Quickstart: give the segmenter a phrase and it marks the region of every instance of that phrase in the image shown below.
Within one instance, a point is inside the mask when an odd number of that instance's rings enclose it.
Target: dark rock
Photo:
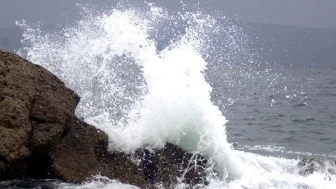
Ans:
[[[5,175],[7,171],[6,172],[7,167],[6,167],[5,163],[4,163],[0,161],[0,177],[5,177]]]
[[[52,162],[52,170],[57,177],[67,182],[79,183],[84,182],[86,178],[90,179],[92,176],[100,174],[109,178],[117,179],[124,183],[132,184],[144,188],[150,188],[151,186],[145,179],[143,172],[124,154],[119,152],[109,153],[107,152],[108,136],[101,131],[77,119],[76,119],[70,124],[70,129],[61,140],[61,144],[56,147],[51,156]]]
[[[72,182],[79,183],[84,181],[83,179],[89,178],[94,175],[100,174],[103,170],[97,157],[102,153],[98,151],[107,149],[107,140],[108,138],[106,134],[102,132],[97,132],[98,130],[78,120],[74,120],[70,125],[70,129],[65,135],[62,139],[60,143],[52,153],[51,156],[52,162],[52,169],[55,175],[63,180],[67,182]]]
[[[3,159],[7,161],[13,161],[21,159],[27,157],[30,153],[30,152],[26,150],[25,143],[27,139],[27,134],[23,129],[17,130],[9,129],[4,127],[0,127],[0,159]],[[21,155],[16,157],[15,157],[15,154]]]
[[[64,131],[64,125],[63,125],[56,123],[47,123],[37,124],[36,122],[32,122],[33,130],[31,138],[29,142],[30,144],[30,148],[36,151],[42,152],[43,151],[47,152],[54,148],[59,142],[60,138]]]
[[[25,166],[27,167],[26,173],[21,175],[25,176],[22,178],[28,179],[26,178],[39,179],[51,179],[56,178],[52,172],[51,170],[51,166],[52,162],[49,154],[44,151],[38,152],[40,151],[36,151],[28,158],[27,158],[25,162]]]
[[[0,158],[7,167],[5,176],[0,177],[0,179],[23,178],[37,174],[35,170],[50,170],[47,168],[39,169],[40,165],[48,165],[42,162],[49,162],[48,155],[59,142],[61,136],[67,129],[70,121],[75,118],[74,112],[80,98],[71,90],[66,87],[62,81],[45,69],[26,60],[12,53],[0,51]],[[47,157],[43,159],[37,157]],[[40,172],[38,175],[44,175]]]
[[[336,175],[336,162],[331,161],[329,160],[318,158],[303,158],[298,164],[297,166],[299,170],[298,173],[303,176],[310,175],[308,174],[312,174],[315,172],[320,172],[329,174]]]
[[[182,182],[193,186],[197,184],[207,185],[206,176],[206,168],[207,160],[201,156],[196,154],[189,153],[183,150],[177,146],[167,143],[165,147],[162,149],[151,152],[148,150],[139,150],[136,152],[137,156],[141,159],[141,165],[144,171],[147,181],[151,183],[163,183],[164,187],[172,188],[174,184],[180,182],[176,179],[181,179]]]
[[[128,156],[122,153],[121,153],[116,152],[111,154],[107,154],[103,161],[105,166],[102,175],[106,176],[110,178],[115,178],[124,183],[128,183],[134,185],[135,185],[141,188],[154,188],[152,184],[147,182],[144,172],[134,163],[130,160]]]
[[[15,169],[17,161],[23,161],[33,153],[29,146],[31,136],[36,137],[36,131],[34,134],[33,130],[39,131],[39,128],[33,128],[32,123],[34,120],[38,123],[36,127],[43,125],[43,123],[57,123],[62,124],[64,128],[57,132],[63,132],[64,129],[67,121],[73,118],[75,108],[80,98],[71,90],[65,87],[64,83],[45,69],[39,66],[35,65],[24,59],[12,53],[0,51],[0,159],[4,159],[9,165]],[[42,140],[40,137],[35,139]],[[48,141],[39,141],[45,143]],[[43,140],[49,140],[47,138]]]
[[[56,144],[61,134],[65,131],[69,121],[74,118],[74,112],[80,98],[71,90],[66,87],[62,81],[41,66],[35,65],[24,59],[12,53],[0,51],[0,158],[7,167],[5,176],[0,177],[0,179],[10,178],[23,178],[28,177],[36,165],[32,165],[30,160],[38,154],[41,154],[41,149],[45,148],[46,153],[51,152],[52,148],[48,147]]]
[[[57,181],[55,180],[32,180],[28,179],[30,180],[16,180],[4,182],[0,182],[0,188],[3,189],[9,189],[13,188],[20,189],[42,189],[53,189],[58,188],[57,185]]]

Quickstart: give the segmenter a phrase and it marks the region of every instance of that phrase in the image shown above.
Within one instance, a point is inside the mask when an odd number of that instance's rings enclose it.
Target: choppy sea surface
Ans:
[[[310,175],[300,176],[299,159],[307,156],[331,159],[335,158],[336,85],[335,70],[312,70],[305,68],[284,68],[280,66],[262,62],[261,55],[249,48],[250,38],[228,18],[205,14],[200,10],[191,10],[183,4],[179,13],[169,11],[146,2],[135,5],[121,3],[115,7],[96,8],[85,5],[78,5],[81,12],[76,23],[60,27],[55,31],[43,30],[39,25],[22,22],[17,23],[23,30],[23,47],[17,52],[33,62],[43,66],[59,77],[71,88],[80,95],[81,100],[76,111],[85,121],[101,129],[109,135],[109,150],[119,150],[129,153],[138,148],[161,148],[167,141],[174,144],[189,152],[200,154],[209,160],[207,176],[209,184],[197,188],[254,189],[336,189],[336,176],[329,172],[327,167],[318,170]],[[75,185],[54,181],[17,181],[1,182],[0,187],[5,188],[137,188],[98,176],[91,181],[80,185]],[[171,188],[190,188],[186,183],[177,183]]]
[[[224,114],[230,122],[227,123],[228,141],[238,144],[236,148],[244,151],[248,151],[260,154],[292,158],[305,157],[310,156],[331,159],[335,159],[336,153],[336,70],[330,69],[284,68],[271,71],[280,75],[277,85],[269,93],[267,85],[260,85],[258,80],[250,81],[250,85],[245,85],[243,91],[235,92],[234,89],[230,96],[237,96],[237,100],[231,104],[221,108]],[[223,88],[221,83],[216,83],[213,89],[218,94]],[[222,96],[213,97],[214,101],[225,100]],[[221,91],[225,94],[228,91]]]

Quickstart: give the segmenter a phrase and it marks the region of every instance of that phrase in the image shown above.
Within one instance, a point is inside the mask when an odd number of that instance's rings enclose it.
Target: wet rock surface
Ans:
[[[154,184],[162,184],[166,187],[170,187],[180,181],[191,185],[206,184],[205,175],[206,160],[200,156],[188,153],[176,146],[168,144],[162,149],[157,149],[151,152],[144,149],[138,149],[134,156],[141,162],[137,164],[131,160],[131,156],[120,152],[107,152],[108,136],[103,132],[77,118],[74,113],[80,99],[74,92],[66,87],[62,81],[45,69],[26,60],[12,53],[5,52],[0,50],[0,180],[23,179],[57,179],[71,183],[81,183],[89,180],[96,175],[106,176],[111,179],[117,179],[124,183],[135,185],[141,188],[155,188]]]
[[[181,182],[188,184],[192,186],[199,184],[203,185],[207,185],[206,176],[206,168],[207,160],[200,156],[196,154],[189,153],[174,145],[169,143],[167,143],[163,149],[159,149],[152,151],[147,150],[143,149],[136,152],[141,161],[140,165],[144,171],[147,181],[151,183],[162,183],[164,187],[168,188],[172,188],[176,183]]]
[[[309,175],[315,173],[313,172],[317,172],[326,173],[332,175],[336,175],[336,162],[334,161],[318,158],[303,158],[298,164],[297,166],[299,170],[298,173],[303,176]]]
[[[58,187],[56,186],[58,185],[54,184],[58,182],[55,180],[16,180],[14,181],[4,181],[0,183],[0,188],[3,189],[9,189],[13,188],[18,189],[28,189],[26,188],[33,189],[54,189]]]

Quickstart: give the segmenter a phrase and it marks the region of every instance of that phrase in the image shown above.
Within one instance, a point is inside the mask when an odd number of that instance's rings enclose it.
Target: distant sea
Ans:
[[[336,159],[336,69],[279,68],[269,71],[277,74],[277,78],[271,89],[268,82],[262,82],[248,78],[242,80],[243,87],[235,86],[240,89],[238,93],[235,89],[225,90],[225,83],[215,82],[213,89],[214,90],[213,101],[218,102],[223,113],[229,121],[227,124],[228,140],[236,145],[237,149],[260,154],[291,158],[315,157],[319,158]],[[231,104],[227,101],[227,97],[232,98],[234,102]],[[263,78],[264,81],[271,78]],[[219,93],[224,94],[220,97]]]

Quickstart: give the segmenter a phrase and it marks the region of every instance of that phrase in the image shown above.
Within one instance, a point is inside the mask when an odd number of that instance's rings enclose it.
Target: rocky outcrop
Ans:
[[[163,149],[159,149],[152,151],[141,149],[136,152],[137,157],[141,160],[140,166],[141,166],[145,174],[147,181],[151,183],[162,183],[165,188],[173,188],[174,184],[181,182],[193,186],[198,184],[205,185],[207,184],[206,177],[206,168],[207,160],[200,156],[196,154],[189,153],[174,145],[167,143]]]
[[[64,181],[74,183],[80,183],[91,177],[99,174],[100,175],[119,180],[122,182],[131,184],[146,188],[150,187],[150,184],[148,184],[143,173],[125,154],[118,152],[111,153],[107,152],[107,135],[101,131],[75,118],[69,125],[70,128],[62,138],[59,145],[58,144],[51,154],[51,171],[56,178],[60,178]]]
[[[34,152],[50,152],[68,126],[69,121],[73,119],[76,106],[79,101],[79,97],[71,90],[65,87],[64,83],[48,71],[40,66],[35,65],[20,57],[14,54],[0,51],[0,160],[11,170],[7,171],[7,178],[23,176],[27,173],[29,165],[26,160],[32,157]]]
[[[297,166],[298,168],[298,173],[303,176],[310,175],[308,174],[312,174],[315,172],[319,172],[328,174],[332,175],[336,175],[336,162],[324,159],[316,158],[302,158],[304,159],[300,160]]]
[[[120,152],[107,152],[108,135],[78,119],[74,114],[79,98],[74,92],[66,87],[62,81],[45,69],[26,60],[12,53],[0,51],[0,180],[33,178],[37,179],[54,178],[73,183],[81,183],[95,175],[100,175],[144,188],[153,188],[157,182],[167,187],[171,187],[176,183],[181,181],[191,185],[206,184],[205,177],[206,159],[186,152],[176,146],[169,144],[163,149],[158,149],[151,152],[140,148],[133,156],[124,154]],[[132,159],[137,158],[141,163],[136,165]]]
[[[27,178],[57,178],[67,182],[78,183],[86,181],[87,178],[99,174],[118,179],[124,182],[137,185],[143,187],[147,185],[144,175],[138,167],[129,160],[126,156],[119,153],[111,154],[107,152],[107,146],[108,136],[101,131],[77,119],[74,114],[76,106],[79,101],[79,97],[71,90],[66,87],[62,81],[42,67],[34,64],[14,54],[0,51],[0,164],[0,179]]]

